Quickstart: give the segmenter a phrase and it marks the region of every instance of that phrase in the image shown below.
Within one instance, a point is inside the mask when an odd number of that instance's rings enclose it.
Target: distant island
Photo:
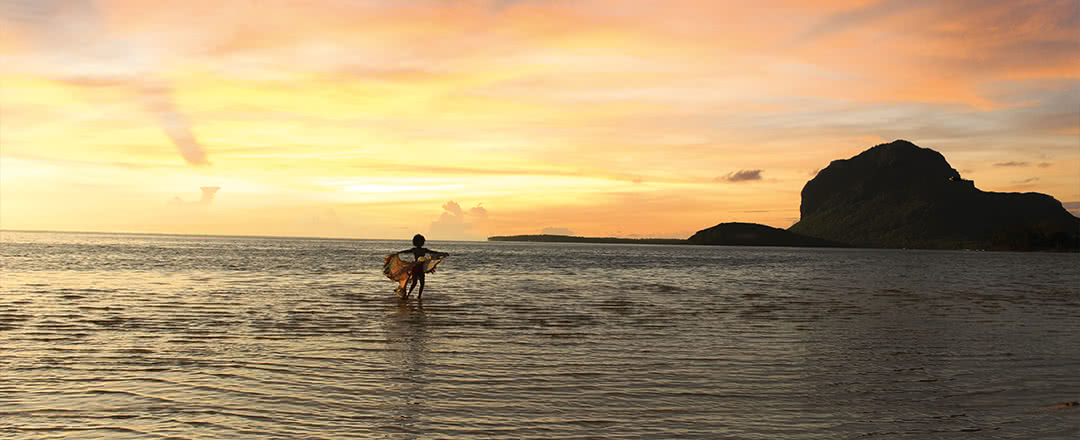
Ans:
[[[805,185],[801,193],[800,220],[787,230],[751,223],[723,223],[697,232],[687,240],[669,239],[594,238],[559,235],[521,235],[488,237],[490,241],[566,242],[584,243],[727,245],[748,246],[909,248],[916,249],[971,249],[1037,251],[1080,251],[1080,219],[1069,213],[1057,199],[1041,193],[1002,193],[981,191],[952,168],[940,153],[903,140],[875,146],[851,158],[832,162]]]
[[[690,244],[707,245],[756,246],[812,247],[850,247],[850,245],[840,242],[811,237],[785,230],[764,225],[751,223],[723,223],[697,232],[687,240]]]
[[[609,237],[588,237],[548,234],[532,235],[493,236],[486,239],[489,241],[537,242],[578,243],[604,243],[627,244],[661,244],[665,245],[680,244],[690,244],[686,239],[679,239],[643,238],[642,239]]]
[[[745,223],[724,223],[697,232],[688,239],[670,239],[648,238],[643,239],[608,237],[587,237],[547,234],[533,235],[495,236],[487,238],[490,241],[543,242],[576,243],[642,244],[674,245],[712,245],[810,247],[851,247],[843,243],[809,237],[788,231],[759,224]]]

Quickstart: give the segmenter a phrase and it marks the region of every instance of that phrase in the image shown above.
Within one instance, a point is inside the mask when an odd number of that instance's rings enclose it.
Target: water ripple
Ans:
[[[383,252],[402,247],[397,242],[80,234],[4,233],[0,234],[0,352],[0,435],[26,438],[657,438],[1074,438],[1080,425],[1080,409],[1035,410],[1057,402],[1077,400],[1074,372],[1080,367],[1080,260],[1077,255],[481,243],[431,243],[455,255],[429,281],[423,303],[398,301],[377,267]]]

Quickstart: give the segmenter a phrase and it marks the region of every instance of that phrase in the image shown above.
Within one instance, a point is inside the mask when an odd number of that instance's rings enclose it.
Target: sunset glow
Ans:
[[[579,0],[575,1],[197,0],[179,4],[125,0],[0,0],[0,228],[11,229],[400,238],[422,231],[433,240],[482,239],[487,236],[559,231],[591,236],[684,237],[719,222],[748,221],[786,228],[798,219],[801,187],[821,168],[880,143],[902,138],[941,152],[960,173],[985,191],[1047,192],[1080,214],[1080,5],[1075,1],[767,0],[763,2]],[[200,203],[200,187],[222,187],[209,203]]]

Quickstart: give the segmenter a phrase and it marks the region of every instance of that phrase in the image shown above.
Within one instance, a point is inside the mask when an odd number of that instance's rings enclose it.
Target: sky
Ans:
[[[592,236],[683,238],[720,222],[754,222],[785,228],[798,220],[801,187],[821,169],[880,143],[902,138],[942,153],[954,168],[984,191],[1049,193],[1080,216],[1080,2],[1073,0],[761,0],[752,2],[711,0],[443,0],[189,0],[177,2],[122,0],[0,0],[0,229],[264,235],[407,239],[419,231],[431,241],[483,239],[490,235],[553,233]]]

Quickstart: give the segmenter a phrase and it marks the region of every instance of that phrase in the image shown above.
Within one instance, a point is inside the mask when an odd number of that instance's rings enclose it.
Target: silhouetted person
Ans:
[[[412,253],[416,262],[413,266],[409,277],[412,281],[408,291],[401,296],[406,300],[418,283],[420,287],[417,298],[422,300],[422,294],[424,289],[425,277],[425,257],[432,258],[441,258],[451,255],[448,253],[439,252],[424,248],[425,238],[420,234],[416,234],[412,240],[414,247],[397,253]]]

